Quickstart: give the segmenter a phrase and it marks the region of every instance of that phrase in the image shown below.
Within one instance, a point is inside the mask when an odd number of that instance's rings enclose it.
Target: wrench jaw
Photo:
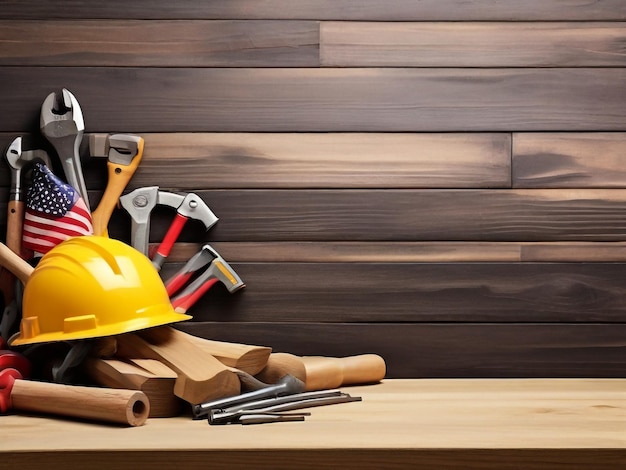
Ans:
[[[42,133],[54,147],[60,160],[68,183],[78,191],[88,207],[90,207],[80,159],[80,147],[84,130],[84,121],[81,108],[73,94],[64,88],[61,93],[52,92],[47,96],[42,105],[40,117],[40,128]]]
[[[10,193],[11,199],[17,200],[21,194],[21,170],[23,166],[23,163],[21,159],[22,151],[22,137],[17,137],[8,147],[5,155],[8,163],[11,169],[11,188]]]
[[[66,89],[63,89],[60,94],[53,92],[48,95],[42,105],[40,119],[40,127],[42,131],[47,138],[56,138],[82,136],[85,127],[82,111],[78,102],[73,94]]]

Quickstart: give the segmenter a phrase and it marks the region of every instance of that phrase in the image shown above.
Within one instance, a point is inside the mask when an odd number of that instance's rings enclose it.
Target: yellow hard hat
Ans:
[[[157,271],[147,257],[132,247],[120,241],[100,236],[80,236],[63,241],[43,256],[26,283],[23,296],[23,310],[20,332],[9,341],[11,346],[54,341],[75,340],[114,335],[185,320],[192,317],[174,311],[163,283]]]

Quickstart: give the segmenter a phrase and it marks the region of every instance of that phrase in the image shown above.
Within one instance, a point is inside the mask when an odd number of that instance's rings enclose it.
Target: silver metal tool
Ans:
[[[7,149],[5,156],[8,164],[11,169],[11,185],[8,205],[7,218],[7,229],[6,244],[15,253],[20,254],[21,250],[22,238],[23,221],[25,209],[25,201],[24,192],[22,186],[22,173],[25,167],[30,163],[38,161],[51,168],[51,161],[46,151],[38,149],[26,149],[24,141],[22,137],[17,137],[12,142]]]
[[[317,396],[313,395],[297,394],[268,399],[251,406],[245,405],[238,409],[235,407],[223,410],[218,409],[214,409],[209,412],[208,419],[209,424],[216,425],[239,422],[242,417],[251,415],[276,414],[283,412],[297,410],[306,408],[359,401],[361,401],[361,397],[353,397],[348,394],[343,393],[337,394],[334,393],[326,394],[318,392]]]
[[[86,186],[84,180],[79,150],[85,128],[82,110],[75,96],[64,87],[60,94],[54,92],[49,94],[44,101],[41,108],[40,123],[41,132],[54,147],[61,162],[67,182],[78,191],[88,208],[90,207]]]
[[[291,375],[286,375],[275,384],[270,386],[249,392],[244,393],[233,397],[228,397],[196,405],[193,408],[194,418],[198,419],[207,416],[211,410],[222,409],[227,409],[236,406],[240,406],[248,402],[255,401],[263,398],[300,393],[305,390],[305,383]]]
[[[172,225],[177,229],[177,233],[172,233],[171,226],[166,236],[168,249],[167,254],[188,218],[200,220],[207,230],[219,220],[198,195],[191,193],[184,195],[159,190],[158,186],[139,188],[119,198],[120,204],[129,214],[131,218],[131,243],[133,247],[147,256],[149,255],[150,216],[153,209],[158,205],[163,205],[176,209],[176,216]],[[166,256],[159,255],[159,261],[152,261],[156,268],[160,268]]]
[[[138,136],[126,134],[91,134],[89,138],[90,153],[91,157],[107,157],[108,181],[105,191],[97,207],[92,213],[94,235],[108,236],[108,224],[111,216],[118,203],[120,197],[136,170],[142,158],[144,145],[144,139]]]
[[[183,267],[166,281],[165,285],[173,307],[178,313],[184,313],[217,282],[221,282],[231,294],[245,287],[245,284],[240,277],[234,270],[209,244],[205,244],[200,251],[193,256]],[[188,281],[195,276],[195,278],[185,287],[183,291],[172,297]],[[205,270],[200,272],[201,268]]]

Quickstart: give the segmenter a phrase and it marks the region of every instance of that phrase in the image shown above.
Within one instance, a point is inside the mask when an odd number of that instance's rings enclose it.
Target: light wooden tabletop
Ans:
[[[388,380],[376,385],[342,388],[345,392],[362,397],[362,401],[314,408],[304,422],[251,425],[210,426],[205,420],[192,420],[190,415],[174,418],[150,419],[142,427],[120,427],[55,418],[13,415],[0,417],[4,437],[0,441],[0,469],[55,468],[172,468],[173,464],[186,468],[212,468],[245,466],[252,468],[388,468],[394,465],[416,468],[448,468],[456,463],[465,468],[535,468],[555,468],[564,463],[576,464],[581,468],[626,468],[626,379],[416,379],[412,380]]]

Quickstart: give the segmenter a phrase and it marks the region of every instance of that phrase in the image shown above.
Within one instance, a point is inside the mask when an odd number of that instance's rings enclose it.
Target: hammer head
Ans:
[[[234,270],[209,244],[203,246],[202,250],[209,252],[213,259],[209,267],[206,272],[209,274],[208,278],[215,278],[222,282],[230,293],[232,293],[246,286],[245,284]]]
[[[217,217],[211,210],[201,197],[194,193],[189,193],[184,196],[179,194],[159,191],[158,201],[159,203],[176,209],[178,215],[188,218],[201,221],[207,230],[211,227],[218,221]]]

